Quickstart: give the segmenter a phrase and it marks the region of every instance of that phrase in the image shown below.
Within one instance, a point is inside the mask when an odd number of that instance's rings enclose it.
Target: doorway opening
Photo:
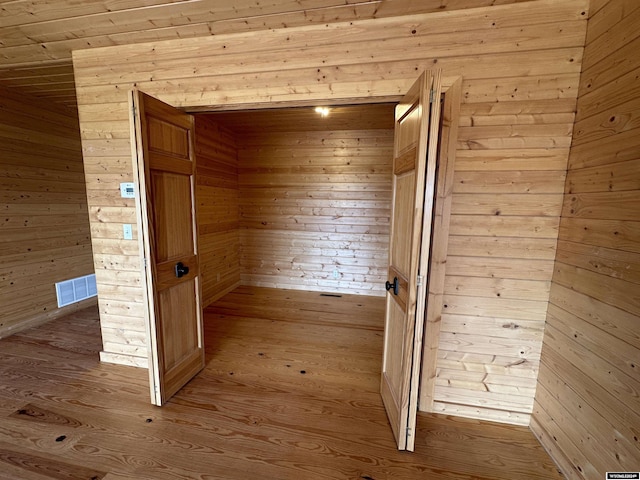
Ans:
[[[386,277],[389,222],[391,199],[391,168],[395,103],[330,107],[329,116],[321,116],[311,107],[196,114],[196,160],[198,165],[199,225],[203,271],[203,305],[207,304],[237,284],[338,294],[353,294],[383,296]]]
[[[395,102],[371,105],[329,106],[329,115],[323,116],[310,107],[195,114],[195,144],[197,168],[197,196],[200,260],[204,306],[214,304],[204,315],[205,345],[215,351],[235,348],[234,338],[246,322],[246,315],[252,315],[256,330],[267,321],[285,337],[303,326],[311,338],[321,334],[334,340],[326,355],[336,357],[335,348],[346,348],[351,341],[356,352],[345,351],[341,356],[356,359],[361,339],[368,338],[377,373],[368,371],[375,392],[378,387],[383,345],[385,284],[388,266],[389,226],[391,213]],[[275,350],[255,351],[257,361],[279,357],[283,360],[273,368],[284,368],[283,384],[312,378],[314,368],[304,364],[303,359],[314,358],[318,369],[321,363],[315,350],[321,340],[312,338],[309,347],[291,346],[297,352],[289,357]],[[365,371],[359,376],[348,372],[348,362],[336,360],[322,375],[332,376],[335,369],[344,368],[344,379],[353,377],[354,385],[361,384]],[[206,357],[215,368],[218,359],[207,351]],[[257,309],[254,302],[262,297],[264,306]],[[270,333],[264,332],[265,344]]]
[[[380,296],[386,276],[385,250],[389,239],[390,174],[398,175],[408,171],[425,172],[420,165],[427,152],[422,136],[429,132],[429,194],[425,197],[415,195],[418,229],[411,234],[419,250],[422,225],[426,226],[429,245],[435,178],[439,112],[440,94],[426,88],[428,76],[423,76],[411,90],[419,93],[419,105],[410,99],[411,112],[438,111],[425,125],[420,119],[422,114],[408,116],[408,127],[402,127],[394,148],[393,130],[384,126],[384,115],[373,119],[364,114],[361,106],[335,107],[343,114],[337,128],[313,127],[318,122],[305,120],[306,110],[204,114],[182,133],[173,133],[166,142],[162,132],[172,124],[160,118],[151,119],[159,141],[154,148],[139,144],[145,133],[137,135],[138,158],[148,178],[155,178],[158,168],[167,166],[166,152],[177,147],[175,155],[193,154],[193,165],[197,165],[197,172],[174,172],[180,175],[190,174],[192,187],[191,203],[203,208],[193,222],[200,241],[206,235],[212,237],[200,243],[197,261],[200,266],[191,275],[200,275],[204,306],[241,284],[334,293],[344,292]],[[214,255],[218,262],[221,257],[232,272],[229,285],[219,289],[224,272],[207,266],[206,249],[219,254],[221,246],[228,256]],[[369,243],[372,237],[381,254],[357,254],[364,249],[353,246]],[[401,164],[390,165],[389,158],[396,158],[398,139],[411,150],[402,153]],[[155,154],[155,167],[143,166],[148,153]],[[320,259],[318,273],[312,270],[313,256]],[[188,116],[167,105],[175,118]],[[422,223],[423,198],[429,214]],[[392,112],[393,104],[376,105]],[[240,132],[230,129],[234,122],[242,127]],[[421,282],[424,272],[408,282]],[[147,280],[159,284],[154,272]],[[327,257],[343,258],[327,264]],[[147,184],[151,193],[158,189],[152,184]],[[370,265],[380,262],[380,272]],[[187,149],[183,138],[192,138]],[[337,281],[333,288],[327,289],[332,279]],[[293,254],[299,261],[286,261]],[[222,126],[223,115],[231,116]],[[407,197],[409,209],[415,203]],[[144,230],[154,233],[142,221]],[[216,280],[207,283],[206,276]],[[274,125],[269,131],[264,125]],[[265,266],[271,273],[265,276]]]

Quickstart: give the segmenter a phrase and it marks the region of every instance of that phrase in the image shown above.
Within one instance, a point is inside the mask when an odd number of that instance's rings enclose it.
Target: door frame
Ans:
[[[436,366],[442,308],[442,295],[445,274],[446,248],[448,241],[450,207],[459,114],[461,100],[462,76],[442,77],[442,95],[444,99],[443,122],[441,126],[438,154],[439,161],[446,159],[448,166],[445,170],[447,174],[441,183],[440,176],[436,188],[436,204],[434,208],[434,219],[437,215],[442,221],[431,224],[433,251],[438,252],[433,264],[435,268],[432,276],[430,265],[427,283],[427,307],[431,304],[435,308],[426,310],[423,321],[424,327],[423,338],[419,339],[423,347],[420,371],[419,404],[415,407],[420,411],[433,412],[433,392],[435,388]],[[236,103],[232,102],[224,104],[193,107],[185,106],[176,108],[190,114],[198,114],[210,112],[233,111],[259,109],[307,107],[322,105],[361,105],[381,103],[399,102],[404,95],[375,95],[368,97],[356,97],[350,98],[282,101],[272,104],[262,102]],[[143,262],[141,266],[141,286],[143,293],[146,332],[148,345],[151,337],[151,317],[149,307],[147,269]],[[134,177],[136,196],[136,220],[139,229],[143,227],[143,215],[140,194],[136,148],[135,142],[132,141]],[[140,259],[145,259],[148,246],[148,233],[140,231],[138,237]],[[130,122],[130,139],[136,139],[135,126]],[[134,108],[130,97],[129,112]],[[153,396],[153,385],[149,386]],[[442,186],[442,195],[439,193]],[[423,384],[424,379],[428,380]]]
[[[425,254],[429,261],[426,280],[426,301],[418,399],[418,410],[424,412],[434,412],[434,396],[437,372],[437,359],[443,302],[452,197],[454,181],[455,163],[462,91],[462,80],[459,76],[447,89],[443,85],[443,103],[441,112],[435,189],[431,230],[432,235],[429,252],[421,252],[421,259]]]

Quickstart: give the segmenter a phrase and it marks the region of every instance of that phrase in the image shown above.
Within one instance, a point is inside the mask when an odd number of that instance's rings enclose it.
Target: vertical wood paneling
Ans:
[[[93,298],[58,310],[54,283],[93,272],[89,222],[77,116],[71,110],[41,106],[36,100],[2,88],[0,94],[0,210],[2,214],[0,221],[0,338],[96,302]]]
[[[90,206],[101,209],[115,201],[117,183],[131,174],[118,169],[118,160],[130,155],[125,93],[133,85],[173,105],[194,110],[225,107],[236,109],[281,105],[284,101],[299,105],[352,103],[368,99],[377,102],[397,100],[413,82],[422,68],[442,67],[446,85],[462,75],[462,101],[448,253],[444,312],[436,406],[440,412],[526,424],[531,413],[546,307],[555,249],[585,36],[588,1],[535,1],[481,8],[298,27],[80,51],[73,53],[86,162],[113,162],[115,168],[90,175]],[[269,245],[288,249],[286,256],[264,264],[242,266],[278,275],[277,268],[291,271],[292,256],[302,254],[281,235],[269,231],[293,232],[326,259],[320,268],[315,258],[309,267],[331,282],[334,254],[320,250],[344,234],[382,232],[376,204],[353,204],[350,224],[335,222],[329,187],[315,192],[327,199],[316,215],[304,214],[305,224],[294,224],[303,204],[273,205],[241,221],[260,233],[261,249]],[[313,183],[358,183],[371,173],[314,170],[310,165],[305,170],[241,172],[241,191],[251,185],[246,202],[256,193],[286,200],[286,190],[299,192]],[[125,295],[102,311],[103,319],[133,313],[131,300]],[[91,228],[103,239],[118,232],[94,221]],[[350,238],[349,250],[362,255],[365,240]],[[129,207],[111,212],[120,222],[131,215]],[[135,255],[112,258],[127,265],[140,262]],[[287,187],[279,191],[268,183],[274,176]],[[348,266],[350,276],[366,274],[356,264]],[[131,349],[125,335],[116,349]],[[357,188],[348,192],[354,200],[363,201]],[[105,280],[110,287],[119,284],[114,276]],[[114,120],[103,130],[105,115]],[[467,375],[471,369],[487,375]],[[494,368],[503,373],[487,377]]]
[[[634,54],[627,56],[624,62],[615,61],[618,53],[639,42],[638,29],[627,27],[640,19],[640,10],[636,1],[612,0],[605,4],[589,19],[584,71],[582,76],[573,144],[571,149],[559,238],[532,423],[533,430],[563,468],[567,477],[574,479],[604,478],[607,471],[637,471],[640,464],[640,377],[638,361],[640,357],[640,248],[638,205],[640,198],[640,139],[635,122],[640,96],[637,88],[640,57]]]
[[[238,161],[236,141],[232,133],[205,116],[195,116],[197,181],[196,198],[198,209],[199,258],[203,295],[202,303],[204,308],[240,284],[239,242],[238,177]]]
[[[242,283],[247,285],[383,296],[387,267],[393,138],[393,130],[346,131],[277,132],[243,136],[239,148],[240,214]]]

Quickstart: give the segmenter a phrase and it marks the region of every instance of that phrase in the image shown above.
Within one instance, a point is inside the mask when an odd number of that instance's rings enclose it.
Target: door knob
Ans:
[[[393,289],[393,293],[398,296],[399,290],[399,286],[398,279],[399,278],[395,277],[393,283],[386,281],[385,287],[387,291]]]
[[[178,262],[175,266],[175,274],[177,278],[180,278],[189,273],[189,267],[184,265],[182,262]]]

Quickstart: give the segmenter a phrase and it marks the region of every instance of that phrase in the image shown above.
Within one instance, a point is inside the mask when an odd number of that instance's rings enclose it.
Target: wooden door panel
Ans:
[[[440,97],[440,73],[425,72],[415,83],[396,109],[393,174],[393,198],[390,237],[384,348],[381,382],[381,394],[399,449],[413,450],[415,439],[415,424],[417,412],[417,397],[424,314],[418,306],[424,307],[425,290],[420,280],[426,274],[423,247],[428,253],[429,231],[431,227],[433,186],[437,148],[437,128],[440,108],[432,108],[430,99]],[[389,288],[393,284],[398,288]]]
[[[396,122],[395,144],[394,148],[396,152],[396,157],[401,157],[405,151],[416,147],[420,133],[421,121],[423,112],[418,98],[412,103],[400,104],[397,109],[396,114],[397,121]]]
[[[415,169],[396,176],[393,215],[394,220],[392,230],[392,235],[394,240],[391,246],[390,257],[390,265],[402,275],[406,278],[410,271],[411,267],[412,249],[412,235],[414,215],[415,181]],[[411,151],[415,152],[415,148]]]
[[[136,149],[142,219],[142,238],[146,261],[145,275],[149,313],[150,360],[149,365],[152,403],[162,405],[205,366],[202,328],[201,289],[199,275],[195,194],[194,130],[193,117],[135,90],[131,96],[135,114]]]
[[[386,308],[385,337],[383,360],[383,369],[381,387],[381,394],[393,433],[397,440],[404,437],[401,415],[403,410],[402,404],[404,400],[402,393],[403,376],[402,372],[404,355],[403,348],[397,348],[396,341],[403,336],[405,325],[405,310],[397,303],[388,301]]]
[[[180,361],[198,346],[197,329],[193,323],[183,324],[181,322],[161,321],[163,345],[161,352],[165,370],[172,370]],[[167,320],[183,316],[196,316],[196,303],[195,280],[190,280],[170,288],[164,289],[158,293],[159,307],[162,316],[166,316]],[[171,340],[164,343],[165,339]]]
[[[147,125],[150,143],[148,147],[150,152],[168,153],[172,158],[189,160],[189,125],[172,123],[156,117],[149,117]]]
[[[402,385],[402,370],[403,348],[389,348],[389,353],[387,357],[386,368],[386,374],[392,396],[396,405],[400,405],[402,399],[400,392]],[[388,327],[389,333],[386,340],[392,347],[396,338],[404,338],[405,334],[405,310],[402,305],[396,302],[389,302],[389,309]]]
[[[181,257],[192,256],[194,248],[193,225],[191,214],[191,176],[171,173],[161,170],[151,169],[151,181],[153,196],[155,200],[154,211],[155,226],[154,231],[156,243],[156,262],[163,262],[172,258],[178,261]]]

